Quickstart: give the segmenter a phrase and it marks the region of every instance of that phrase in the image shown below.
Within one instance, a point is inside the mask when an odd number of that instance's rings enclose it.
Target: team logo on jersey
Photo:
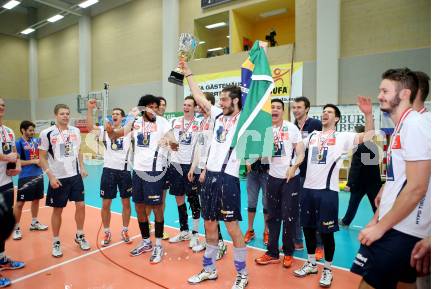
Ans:
[[[285,156],[285,150],[284,143],[283,141],[279,141],[274,143],[274,150],[273,157],[280,157]]]
[[[179,143],[185,145],[191,145],[192,139],[192,132],[187,132],[179,131]]]
[[[226,140],[227,135],[228,131],[227,132],[223,126],[219,126],[217,129],[215,134],[217,142],[222,143],[224,143]]]
[[[327,145],[330,146],[331,145],[335,145],[336,143],[336,138],[329,138],[327,141]]]
[[[392,145],[392,149],[401,149],[401,146],[400,135],[396,135],[396,138],[395,136],[394,141]]]
[[[77,139],[77,135],[73,133],[70,133],[70,140],[72,141],[76,141]]]

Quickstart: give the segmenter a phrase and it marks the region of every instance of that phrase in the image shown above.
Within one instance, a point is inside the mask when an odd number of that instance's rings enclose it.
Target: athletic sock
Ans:
[[[16,230],[20,229],[20,224],[18,223],[17,222],[14,228],[14,230]]]
[[[82,235],[84,235],[84,234],[83,230],[77,230],[76,236],[79,237]]]
[[[60,242],[60,238],[57,236],[55,237],[53,237],[53,243]]]
[[[30,224],[34,225],[38,222],[37,218],[32,218],[32,223]]]
[[[197,234],[199,231],[199,220],[201,219],[193,219],[192,223],[193,223],[192,229],[192,233],[195,234]]]
[[[109,233],[110,232],[110,228],[104,228],[104,233]]]
[[[128,232],[128,227],[124,226],[122,227],[122,231],[127,232]]]
[[[315,254],[308,254],[308,260],[314,267],[316,264],[316,258]]]
[[[331,268],[332,262],[326,261],[324,263],[324,268],[330,270],[331,270]]]
[[[210,272],[214,271],[216,268],[215,263],[217,254],[219,249],[217,245],[215,246],[208,244],[207,244],[205,252],[203,258],[203,266],[205,271]]]
[[[236,270],[239,274],[243,274],[247,275],[248,274],[246,266],[247,249],[246,247],[240,248],[235,247],[233,248],[234,252],[234,263]]]

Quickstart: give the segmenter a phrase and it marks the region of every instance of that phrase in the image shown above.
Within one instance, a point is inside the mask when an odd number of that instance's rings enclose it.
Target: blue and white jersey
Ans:
[[[387,180],[384,186],[381,200],[379,208],[379,219],[381,219],[390,211],[394,204],[396,199],[407,183],[406,170],[406,162],[429,160],[431,159],[431,137],[430,124],[418,113],[411,110],[407,110],[397,125],[393,134],[387,155]],[[392,228],[404,233],[421,238],[424,238],[430,235],[431,202],[430,184],[426,195],[409,215]]]
[[[315,131],[307,138],[303,139],[305,147],[309,149],[307,160],[307,170],[304,184],[304,188],[320,190],[323,189],[329,189],[335,191],[339,191],[339,171],[342,164],[341,156],[348,153],[354,146],[355,139],[357,134],[352,132],[337,132],[333,130],[328,132]]]

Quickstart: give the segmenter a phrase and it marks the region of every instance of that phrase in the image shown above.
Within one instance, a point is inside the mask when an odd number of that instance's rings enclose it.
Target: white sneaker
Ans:
[[[57,242],[53,242],[52,252],[52,256],[58,258],[63,256],[61,245],[60,241],[55,241]]]
[[[223,257],[226,253],[227,249],[227,247],[223,240],[219,240],[218,244],[218,248],[219,248],[217,253],[216,260],[217,261],[223,258]]]
[[[234,284],[231,289],[242,289],[246,287],[248,283],[248,275],[246,274],[237,274],[236,280]]]
[[[192,276],[188,279],[188,283],[193,284],[197,284],[202,282],[206,280],[216,280],[218,277],[217,271],[214,269],[213,271],[209,272],[208,272],[203,269],[200,273],[197,274]]]
[[[332,282],[333,277],[332,275],[332,271],[324,268],[321,276],[320,281],[319,283],[321,287],[330,287]]]
[[[161,246],[154,246],[152,255],[151,255],[150,259],[150,263],[155,264],[161,262],[162,257],[164,253],[163,252],[163,247]]]
[[[189,248],[193,248],[195,246],[199,244],[199,242],[198,237],[199,237],[198,233],[194,234],[191,234],[189,245]]]
[[[22,234],[20,228],[16,228],[13,232],[12,238],[14,239],[12,240],[21,240],[22,238]]]
[[[318,268],[316,265],[312,265],[309,261],[306,261],[300,269],[294,271],[293,274],[298,277],[304,277],[310,274],[317,274],[318,272]]]
[[[172,243],[177,243],[182,241],[186,241],[190,240],[191,236],[192,235],[188,232],[190,231],[181,231],[179,234],[169,239],[169,242]]]
[[[79,246],[81,250],[86,251],[90,250],[90,246],[88,242],[86,240],[84,234],[79,235],[81,236],[77,236],[76,234],[75,241]]]
[[[33,231],[44,231],[48,230],[48,226],[39,222],[40,221],[36,221],[36,222],[30,225],[30,230]]]
[[[206,243],[204,241],[197,240],[198,242],[194,247],[193,245],[192,250],[195,254],[196,253],[200,252],[206,249]]]

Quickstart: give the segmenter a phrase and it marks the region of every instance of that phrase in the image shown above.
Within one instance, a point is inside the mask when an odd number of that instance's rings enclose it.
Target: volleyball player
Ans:
[[[170,155],[171,163],[169,170],[170,184],[170,194],[175,196],[178,209],[180,232],[175,236],[169,239],[169,243],[175,243],[183,241],[190,240],[189,247],[192,248],[200,243],[198,237],[200,218],[200,202],[197,190],[193,190],[193,187],[197,187],[198,178],[190,180],[188,177],[193,157],[194,149],[198,136],[200,124],[200,119],[195,117],[195,108],[196,104],[192,95],[184,98],[183,109],[183,116],[177,117],[170,121],[173,133],[179,144],[179,149]],[[185,195],[187,196],[192,212],[192,233],[189,232],[187,208],[185,201]]]
[[[104,229],[104,237],[100,244],[103,246],[108,246],[113,238],[110,229],[111,213],[110,209],[112,200],[116,198],[118,190],[122,201],[122,226],[120,235],[122,240],[126,243],[131,243],[128,230],[131,214],[130,198],[132,194],[132,181],[129,162],[130,154],[131,138],[128,136],[119,138],[114,140],[110,139],[103,126],[96,126],[93,122],[93,111],[96,107],[96,100],[92,99],[88,101],[87,121],[88,129],[98,135],[99,139],[103,140],[104,148],[104,164],[101,178],[100,189],[100,195],[102,199],[101,217]],[[112,113],[112,125],[114,129],[121,128],[121,123],[126,113],[120,108],[113,108]]]
[[[0,97],[0,149],[1,147],[0,156],[0,210],[2,217],[2,230],[4,229],[10,232],[6,223],[7,220],[12,221],[9,217],[13,210],[14,187],[11,177],[19,174],[21,170],[21,164],[20,160],[17,156],[15,145],[15,136],[13,130],[3,124],[3,119],[5,115],[6,105],[4,99]],[[25,266],[25,262],[14,261],[6,256],[5,251],[5,242],[7,235],[3,236],[4,232],[1,232],[0,243],[0,271],[5,270],[13,270],[22,268]],[[0,287],[5,287],[11,285],[11,279],[0,276]]]
[[[294,271],[294,276],[301,277],[318,273],[315,254],[316,246],[316,232],[319,231],[324,245],[324,268],[319,282],[320,286],[327,287],[331,286],[333,275],[331,269],[335,249],[334,232],[339,231],[338,221],[339,170],[342,162],[341,157],[358,144],[363,143],[365,134],[357,134],[353,132],[336,132],[336,126],[341,117],[340,109],[331,103],[323,106],[322,119],[323,130],[314,132],[302,141],[309,150],[307,168],[303,191],[301,193],[301,223],[304,233],[308,255],[308,259],[301,268]],[[365,115],[366,123],[366,129],[370,139],[374,125],[373,120],[371,100],[364,97],[359,97],[359,107]]]
[[[194,151],[194,157],[192,161],[192,166],[188,176],[190,180],[198,178],[198,185],[197,190],[199,191],[198,195],[200,195],[201,186],[204,182],[206,177],[206,167],[207,159],[213,135],[215,119],[210,117],[210,113],[198,106],[202,115],[202,119],[200,125],[200,132],[198,135],[198,139]],[[227,246],[223,239],[219,222],[218,225],[218,250],[216,260],[217,261],[223,258],[227,250]],[[209,92],[203,92],[204,96],[211,104],[213,110],[221,111],[219,108],[215,107],[215,98],[213,94]],[[199,242],[198,245],[192,247],[193,252],[200,252],[206,248],[206,242]]]
[[[238,176],[239,172],[240,160],[237,160],[235,150],[230,150],[231,143],[236,129],[241,109],[241,91],[239,87],[230,86],[223,89],[220,96],[220,106],[223,112],[218,112],[204,96],[194,79],[190,70],[185,62],[181,62],[180,65],[187,79],[192,93],[198,105],[205,111],[210,111],[211,118],[215,119],[214,134],[211,144],[206,167],[207,171],[205,181],[201,190],[202,215],[205,221],[207,246],[203,258],[203,268],[201,272],[189,278],[188,283],[196,284],[204,281],[218,279],[215,263],[218,249],[218,221],[224,221],[234,244],[234,263],[237,273],[236,280],[232,288],[236,289],[245,288],[248,283],[248,274],[246,266],[247,251],[243,236],[238,223],[242,219],[241,214],[240,185]]]
[[[430,185],[431,148],[430,143],[430,128],[421,115],[413,110],[411,106],[415,99],[418,89],[418,83],[417,74],[406,68],[401,69],[389,69],[383,73],[378,98],[381,110],[389,115],[395,125],[387,154],[387,180],[378,196],[380,200],[378,209],[367,227],[360,232],[359,237],[361,245],[352,266],[351,271],[364,277],[358,288],[414,288],[416,279],[416,270],[410,265],[411,253],[417,242],[430,235],[431,194]]]
[[[87,176],[87,172],[84,167],[81,150],[80,151],[81,137],[79,129],[69,125],[70,117],[70,110],[68,106],[64,104],[57,104],[54,109],[55,119],[56,124],[44,130],[40,134],[41,138],[40,155],[41,168],[47,173],[50,184],[49,183],[46,199],[46,205],[53,208],[51,220],[53,236],[52,249],[52,256],[60,258],[63,254],[59,235],[62,219],[62,212],[68,201],[75,201],[75,219],[77,230],[74,241],[79,245],[80,249],[85,251],[90,250],[90,246],[85,237],[83,229],[85,218],[84,189],[83,178]]]
[[[162,240],[164,228],[164,214],[162,205],[165,168],[164,159],[159,153],[162,145],[172,143],[172,149],[177,150],[177,143],[171,131],[171,128],[167,120],[157,115],[156,112],[159,105],[159,99],[152,95],[145,95],[140,98],[138,105],[142,110],[142,117],[135,119],[134,123],[130,123],[123,128],[114,130],[109,124],[105,125],[110,138],[115,139],[130,134],[135,142],[133,168],[133,195],[132,199],[135,204],[139,226],[143,240],[137,247],[130,251],[131,256],[137,256],[149,251],[154,250],[150,258],[150,263],[155,264],[161,262],[164,252],[162,244]],[[148,217],[153,210],[155,221],[155,246],[153,247],[150,237],[150,231],[148,221]]]
[[[29,200],[31,203],[31,211],[32,221],[29,229],[32,231],[44,231],[48,229],[48,226],[41,223],[37,220],[40,200],[44,197],[44,184],[43,173],[40,167],[39,149],[40,139],[34,138],[35,130],[35,124],[26,120],[21,122],[20,127],[20,132],[22,133],[22,137],[16,141],[16,149],[21,161],[22,169],[19,175],[18,184],[17,202],[14,210],[14,214],[16,219],[16,223],[12,237],[15,240],[20,240],[22,237],[22,233],[20,227],[20,221],[24,204]]]
[[[304,147],[299,129],[295,125],[290,122],[283,120],[284,104],[281,99],[272,99],[271,103],[272,115],[272,124],[274,139],[274,152],[269,164],[269,176],[267,186],[267,200],[269,236],[267,252],[260,257],[255,259],[256,264],[262,265],[279,263],[279,237],[281,229],[281,225],[283,224],[282,236],[284,257],[283,262],[283,267],[290,268],[293,262],[294,243],[292,242],[295,228],[293,223],[297,217],[300,185],[299,166],[304,159]]]

